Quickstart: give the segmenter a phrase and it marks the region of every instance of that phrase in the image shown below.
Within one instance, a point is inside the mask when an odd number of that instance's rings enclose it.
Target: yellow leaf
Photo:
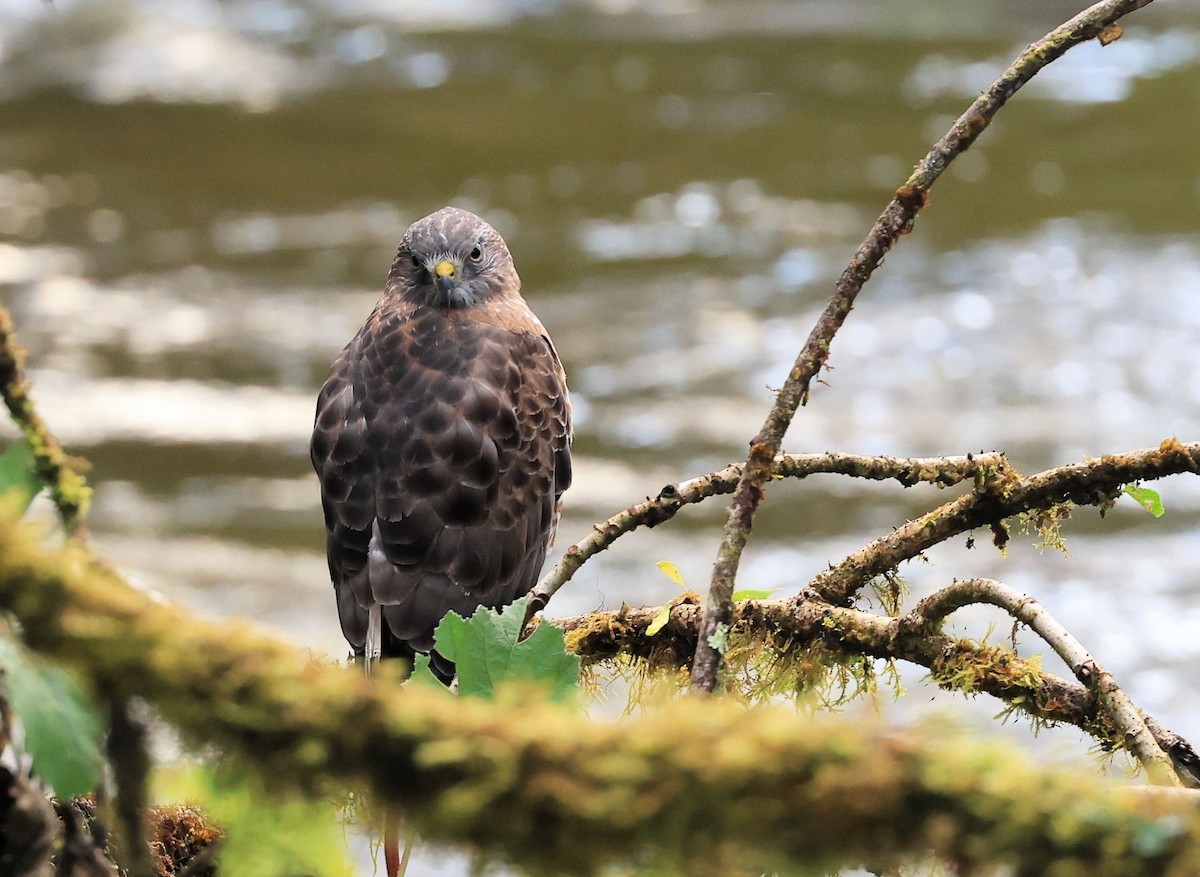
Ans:
[[[664,560],[657,563],[657,567],[669,578],[680,587],[685,587],[685,583],[683,578],[676,565],[670,561]]]
[[[765,600],[769,599],[771,595],[781,589],[775,588],[771,589],[746,589],[735,591],[730,598],[734,601],[751,600]]]
[[[1103,28],[1098,35],[1098,39],[1102,46],[1107,46],[1112,43],[1121,38],[1123,34],[1123,29],[1121,25],[1116,23],[1111,23]]]
[[[669,604],[662,607],[650,624],[646,629],[646,635],[651,636],[655,635],[663,628],[670,618],[670,613],[672,606]]]

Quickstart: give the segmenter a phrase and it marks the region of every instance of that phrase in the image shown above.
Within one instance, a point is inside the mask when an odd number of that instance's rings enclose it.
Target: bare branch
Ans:
[[[925,206],[930,188],[953,159],[972,145],[1006,101],[1039,71],[1074,46],[1095,37],[1121,17],[1148,4],[1152,0],[1108,0],[1096,4],[1029,46],[989,88],[980,95],[919,163],[877,221],[836,284],[835,292],[807,339],[757,436],[751,442],[746,466],[735,492],[716,559],[692,670],[692,687],[699,692],[714,691],[722,655],[713,637],[732,617],[731,598],[740,560],[775,457],[798,406],[807,400],[810,383],[828,359],[832,339],[849,313],[859,292],[899,237],[911,230],[918,212]]]
[[[1081,683],[1094,691],[1116,729],[1156,783],[1180,786],[1170,759],[1156,741],[1140,711],[1116,683],[1111,674],[1092,657],[1077,639],[1036,600],[998,581],[980,578],[953,583],[921,601],[900,624],[926,629],[939,623],[952,612],[967,605],[984,603],[1000,607],[1040,635],[1069,667]]]
[[[136,714],[136,706],[126,697],[111,697],[108,704],[109,726],[106,749],[117,793],[115,800],[113,826],[119,839],[117,845],[120,862],[127,877],[151,877],[156,872],[152,865],[145,821],[147,800],[147,780],[151,766],[147,743],[148,732],[146,722]]]

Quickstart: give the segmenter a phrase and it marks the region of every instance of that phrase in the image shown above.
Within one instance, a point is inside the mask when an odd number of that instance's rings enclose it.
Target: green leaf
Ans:
[[[771,589],[744,589],[736,591],[732,594],[732,601],[751,600],[766,600],[773,594],[780,590],[778,587]]]
[[[351,877],[353,870],[347,860],[343,826],[335,802],[303,794],[283,795],[267,791],[254,771],[234,761],[226,765],[188,764],[155,774],[155,796],[163,800],[186,801],[198,805],[209,819],[223,831],[216,858],[220,874],[289,877],[300,873],[314,877]]]
[[[444,684],[433,673],[430,666],[431,662],[429,656],[424,654],[416,654],[413,666],[409,679],[421,685],[428,685],[444,691],[448,690]]]
[[[36,472],[32,450],[26,441],[22,439],[11,444],[0,456],[0,495],[11,493],[18,500],[17,513],[22,515],[44,486]]]
[[[514,681],[539,683],[547,687],[552,698],[558,700],[566,699],[577,691],[580,677],[580,662],[578,656],[566,653],[563,631],[549,624],[540,624],[526,640],[519,641],[528,600],[528,595],[499,612],[481,607],[467,620],[452,612],[446,615],[434,632],[437,651],[457,665],[460,695],[491,698],[500,684]]]
[[[728,647],[728,642],[727,638],[729,630],[729,624],[720,621],[717,626],[715,632],[707,638],[708,645],[722,655],[724,655]]]
[[[683,577],[675,564],[671,561],[663,560],[656,563],[659,569],[678,586],[682,588],[686,587]]]
[[[8,635],[0,633],[0,667],[3,667],[9,703],[24,727],[25,735],[24,748],[32,755],[35,773],[51,786],[60,798],[78,797],[95,790],[100,783],[102,772],[101,742],[103,722],[87,694],[75,678],[62,669],[39,661]]]
[[[1128,484],[1123,489],[1123,493],[1128,495],[1156,518],[1161,517],[1166,513],[1159,493],[1152,489],[1133,484]]]
[[[646,627],[646,636],[653,636],[661,630],[669,620],[672,606],[668,604],[662,607],[650,624]]]

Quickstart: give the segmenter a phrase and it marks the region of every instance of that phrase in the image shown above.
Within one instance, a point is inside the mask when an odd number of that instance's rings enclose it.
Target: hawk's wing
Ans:
[[[404,653],[431,649],[433,629],[448,610],[469,616],[477,605],[504,606],[534,586],[557,522],[561,494],[571,484],[570,412],[562,366],[541,325],[526,308],[516,328],[479,322],[468,312],[440,312],[424,307],[401,313],[380,307],[338,358],[319,397],[311,449],[313,463],[320,479],[327,532],[327,554],[343,631],[357,651],[364,646],[369,606],[383,604],[385,653]]]

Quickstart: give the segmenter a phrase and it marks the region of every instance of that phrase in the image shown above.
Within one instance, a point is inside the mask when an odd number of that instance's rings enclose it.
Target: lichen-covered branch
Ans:
[[[943,688],[968,694],[986,693],[1040,722],[1074,724],[1108,748],[1127,747],[1126,727],[1105,706],[1102,692],[1043,670],[1039,662],[1023,659],[1007,648],[985,645],[941,633],[937,606],[945,606],[945,614],[960,606],[947,601],[962,591],[950,591],[899,619],[832,605],[805,597],[766,601],[747,601],[736,604],[732,628],[732,639],[752,638],[758,651],[752,660],[770,666],[772,653],[783,656],[821,653],[905,661],[927,668],[933,681]],[[661,607],[629,608],[555,620],[566,634],[568,647],[590,664],[624,656],[647,662],[653,668],[684,667],[691,656],[701,617],[700,606],[693,603],[675,606],[666,625],[652,637],[646,632]],[[1188,776],[1190,784],[1200,784],[1195,754],[1188,742],[1147,717],[1146,722],[1160,752],[1167,752],[1176,769]],[[1133,752],[1153,770],[1153,748]]]
[[[38,476],[47,487],[51,498],[58,510],[68,536],[84,536],[84,518],[90,498],[90,491],[81,475],[73,469],[71,463],[58,441],[38,413],[30,395],[23,367],[24,353],[17,343],[10,313],[0,305],[0,391],[13,420],[21,430],[32,451]]]
[[[901,624],[912,623],[922,630],[938,624],[948,615],[963,606],[983,603],[1000,607],[1036,632],[1071,669],[1081,683],[1095,692],[1114,728],[1154,779],[1162,784],[1179,785],[1180,781],[1173,770],[1170,759],[1156,741],[1141,712],[1117,684],[1110,673],[1093,658],[1076,638],[1036,600],[1000,582],[988,578],[954,582],[921,601]]]
[[[1121,877],[1200,873],[1200,810],[1191,794],[1149,796],[1079,772],[1039,772],[1012,745],[951,737],[943,727],[904,733],[876,728],[858,718],[805,717],[788,708],[683,699],[644,716],[613,722],[592,721],[577,711],[513,692],[497,702],[452,697],[434,687],[399,686],[384,673],[370,681],[352,669],[305,660],[300,652],[245,625],[204,621],[128,587],[73,546],[50,551],[10,522],[0,522],[0,607],[18,616],[30,647],[72,665],[106,692],[146,698],[188,738],[239,755],[274,788],[325,789],[348,782],[396,805],[426,838],[468,844],[486,855],[550,873],[593,874],[611,865],[702,873],[832,870],[866,861],[889,864],[933,855],[964,870],[1005,865],[1020,876],[1047,873]]]
[[[803,346],[760,431],[751,442],[746,465],[731,504],[716,559],[692,669],[692,688],[709,693],[716,688],[721,652],[712,642],[721,625],[728,625],[732,612],[731,600],[738,567],[777,452],[799,405],[807,400],[810,384],[828,359],[832,340],[848,315],[859,292],[900,236],[911,231],[917,215],[927,202],[930,188],[953,159],[972,145],[1006,101],[1040,70],[1076,45],[1096,37],[1125,15],[1148,4],[1152,0],[1105,0],[1090,7],[1028,47],[989,88],[983,91],[916,167],[878,219],[838,281],[834,293]]]
[[[1073,724],[1109,743],[1118,744],[1098,713],[1096,699],[1085,687],[1042,670],[1039,664],[1022,659],[1007,649],[985,646],[929,630],[916,631],[895,619],[855,609],[829,606],[818,601],[796,598],[764,601],[745,601],[735,604],[734,632],[759,639],[763,648],[799,652],[818,648],[844,656],[861,655],[874,658],[906,660],[929,669],[935,682],[951,690],[995,695],[1041,721]],[[694,603],[673,607],[668,623],[652,637],[645,632],[662,607],[630,607],[551,621],[565,631],[568,648],[590,664],[624,655],[647,662],[654,668],[685,666],[692,653],[702,610]]]
[[[717,471],[663,487],[657,497],[637,503],[596,525],[586,538],[569,547],[554,568],[544,576],[532,592],[528,610],[529,617],[544,608],[549,600],[588,559],[604,550],[620,537],[641,527],[654,527],[671,519],[685,505],[698,503],[710,497],[733,492],[744,470],[744,463],[735,463]],[[907,487],[924,482],[946,487],[971,479],[978,480],[1009,469],[1004,456],[999,453],[923,458],[904,458],[833,453],[818,454],[786,454],[776,457],[771,472],[773,478],[803,478],[816,474],[839,474],[871,480],[895,480]]]
[[[1021,479],[1010,471],[997,471],[997,477],[977,483],[975,491],[956,499],[878,539],[816,576],[807,588],[809,594],[836,605],[844,605],[865,583],[953,536],[991,525],[1001,548],[1008,537],[1002,523],[1008,517],[1035,510],[1046,510],[1065,503],[1109,507],[1120,494],[1123,486],[1135,481],[1152,480],[1175,474],[1200,472],[1200,443],[1182,443],[1173,438],[1164,441],[1156,448],[1132,451],[1052,469]]]

